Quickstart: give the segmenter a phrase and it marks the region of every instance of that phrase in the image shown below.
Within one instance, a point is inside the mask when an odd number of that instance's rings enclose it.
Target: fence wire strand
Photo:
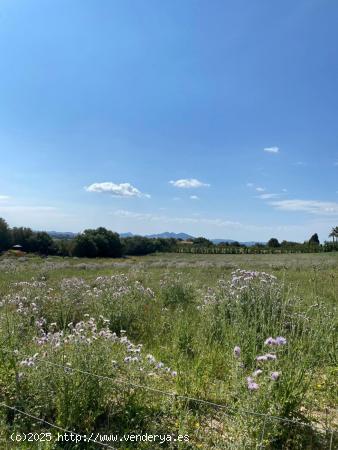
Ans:
[[[121,379],[99,374],[50,361],[50,360],[36,356],[35,360],[50,366],[63,369],[65,373],[69,375],[73,372],[75,372],[98,379],[98,380],[109,381],[122,385],[151,392],[172,398],[175,400],[182,400],[197,403],[215,408],[221,410],[226,416],[232,416],[237,414],[243,416],[251,416],[264,418],[263,426],[259,444],[256,445],[259,450],[264,449],[264,440],[266,429],[266,424],[268,420],[272,420],[307,427],[313,430],[315,429],[312,424],[289,418],[252,411],[235,409],[224,404],[218,403],[212,401],[173,392],[166,391],[161,389]],[[5,407],[27,416],[66,433],[71,433],[84,439],[84,435],[74,432],[72,432],[47,421],[8,405],[0,402],[0,406]],[[326,428],[326,432],[330,434],[329,450],[333,449],[333,437],[337,430]],[[87,441],[91,441],[103,447],[115,450],[117,450],[107,444],[98,441],[94,439],[87,438]],[[23,358],[29,358],[29,356],[19,352]],[[9,352],[11,350],[5,349]]]
[[[136,383],[133,382],[98,374],[84,370],[62,365],[45,359],[36,357],[35,359],[48,365],[57,367],[62,369],[67,373],[76,372],[99,379],[113,382],[135,388],[149,391],[177,399],[199,403],[219,409],[226,410],[231,415],[237,414],[245,416],[254,416],[267,418],[272,420],[304,426],[313,429],[313,427],[310,423],[302,422],[301,421],[284,417],[251,411],[234,409],[226,405],[199,398],[167,391],[149,386]],[[327,432],[337,432],[337,430],[330,429],[326,429]]]
[[[33,419],[38,421],[58,430],[64,432],[62,433],[72,434],[78,437],[85,442],[92,442],[109,449],[116,450],[116,449],[108,444],[104,443],[101,442],[91,438],[86,435],[80,434],[76,432],[65,429],[46,420],[38,417],[34,415],[21,410],[13,406],[7,405],[6,403],[0,402],[0,406],[9,409]]]

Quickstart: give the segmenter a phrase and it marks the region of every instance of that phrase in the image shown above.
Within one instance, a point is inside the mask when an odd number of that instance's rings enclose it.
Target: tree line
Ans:
[[[16,227],[10,228],[5,220],[0,217],[0,253],[11,249],[13,250],[44,255],[74,256],[81,257],[120,257],[124,255],[143,255],[156,252],[171,252],[177,243],[176,239],[168,239],[158,238],[152,239],[140,236],[136,236],[120,238],[119,234],[102,227],[95,229],[88,229],[77,235],[72,239],[54,239],[46,232],[40,231],[36,232],[29,228],[25,227]]]
[[[102,227],[95,229],[88,229],[70,239],[60,239],[52,238],[47,232],[39,231],[34,231],[26,227],[16,227],[10,228],[5,220],[0,217],[0,253],[11,249],[31,253],[37,253],[41,255],[51,255],[85,257],[120,257],[124,255],[144,255],[157,252],[228,254],[243,253],[301,253],[331,251],[338,251],[338,227],[334,227],[329,236],[333,238],[331,242],[320,243],[317,233],[313,234],[308,241],[301,243],[284,240],[280,243],[277,238],[272,238],[265,244],[259,242],[250,247],[235,241],[215,243],[203,237],[189,239],[185,241],[173,238],[149,238],[141,236],[134,236],[121,238],[119,234]]]

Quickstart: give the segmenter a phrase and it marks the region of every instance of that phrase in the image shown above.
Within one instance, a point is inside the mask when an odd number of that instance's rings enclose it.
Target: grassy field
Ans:
[[[337,357],[335,339],[335,326],[338,291],[338,254],[244,255],[215,255],[163,254],[114,260],[49,257],[45,259],[33,257],[0,257],[0,412],[2,449],[100,448],[104,446],[94,442],[55,442],[58,430],[47,423],[100,440],[103,435],[161,435],[155,442],[135,441],[104,442],[112,448],[249,449],[333,449],[338,444],[337,423]],[[47,434],[40,442],[13,442],[11,438],[30,432]]]

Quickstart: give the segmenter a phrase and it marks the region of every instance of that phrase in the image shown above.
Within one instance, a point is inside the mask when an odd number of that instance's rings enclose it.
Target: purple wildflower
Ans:
[[[154,364],[156,361],[156,360],[153,355],[149,354],[146,356],[146,357],[148,361],[150,364]]]
[[[257,383],[253,382],[249,383],[248,384],[248,389],[251,390],[257,390],[259,389],[259,385]]]
[[[277,345],[277,340],[271,337],[270,337],[266,339],[264,343],[266,345],[272,346]]]
[[[238,358],[240,357],[241,351],[241,350],[239,346],[235,346],[233,352],[235,357]]]
[[[280,373],[278,372],[272,372],[270,378],[271,376],[271,380],[276,381],[279,379],[280,375]]]
[[[259,385],[255,382],[254,382],[253,378],[249,377],[247,377],[247,386],[249,390],[254,391],[252,390],[257,390],[259,389]]]
[[[277,338],[276,336],[276,341],[277,345],[285,345],[287,342],[286,338],[282,337],[283,336],[278,336]]]
[[[258,361],[261,361],[276,360],[276,358],[277,358],[275,354],[267,353],[267,354],[256,357],[257,362]]]

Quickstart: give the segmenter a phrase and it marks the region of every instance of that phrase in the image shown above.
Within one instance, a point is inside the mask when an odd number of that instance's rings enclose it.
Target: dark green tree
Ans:
[[[238,241],[234,241],[230,243],[230,246],[237,247],[241,247],[241,245]]]
[[[98,249],[95,243],[93,238],[89,236],[84,234],[80,234],[75,238],[74,243],[73,251],[72,252],[74,256],[83,257],[94,257],[98,256]]]
[[[280,245],[278,239],[274,238],[272,238],[268,241],[267,246],[271,248],[275,248],[280,247]]]
[[[13,246],[14,245],[21,245],[24,251],[28,251],[30,250],[29,245],[30,240],[34,234],[32,230],[30,228],[22,227],[15,227],[11,230]]]
[[[334,227],[333,227],[329,235],[330,238],[331,236],[334,243],[336,238],[337,241],[338,239],[338,226]]]
[[[118,257],[122,255],[122,245],[118,234],[102,227],[95,229],[87,229],[81,234],[77,235],[74,241],[74,246],[72,251],[75,256],[98,257]]]
[[[48,233],[44,232],[37,232],[27,239],[27,250],[31,252],[38,253],[44,255],[51,255],[56,254],[57,250],[56,246],[53,240]]]
[[[317,233],[316,233],[314,234],[313,234],[309,240],[309,244],[313,244],[318,245],[320,244],[319,238]]]
[[[193,240],[193,245],[203,247],[209,247],[213,245],[213,243],[209,240],[203,237],[198,237],[194,239]]]
[[[74,245],[74,243],[72,239],[59,239],[61,240],[57,240],[55,243],[57,250],[57,255],[62,256],[69,256],[73,253],[72,252]]]
[[[107,229],[103,227],[100,227],[96,229],[88,229],[83,232],[83,234],[93,240],[97,248],[97,256],[106,257],[118,257],[122,255],[122,245],[118,234]]]
[[[11,231],[7,223],[4,219],[0,218],[0,252],[4,250],[6,250],[10,248],[12,244],[12,240]]]
[[[124,253],[128,255],[143,255],[147,254],[152,253],[156,250],[155,239],[151,239],[141,236],[134,236],[123,239]]]

